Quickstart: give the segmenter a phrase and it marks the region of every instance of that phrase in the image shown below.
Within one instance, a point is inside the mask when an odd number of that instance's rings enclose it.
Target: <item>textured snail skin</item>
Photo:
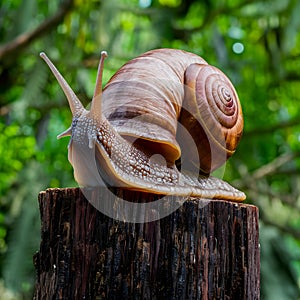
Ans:
[[[245,194],[237,190],[227,183],[217,178],[205,176],[193,176],[185,170],[179,172],[175,165],[175,161],[180,155],[180,147],[175,140],[176,132],[176,121],[172,120],[168,122],[165,118],[164,128],[160,130],[167,139],[163,140],[162,144],[168,146],[163,150],[158,152],[163,155],[154,155],[158,149],[164,148],[160,142],[151,149],[149,140],[156,139],[160,132],[146,128],[146,133],[139,133],[140,127],[150,126],[149,122],[154,120],[154,126],[159,126],[159,120],[164,116],[163,112],[158,111],[158,118],[148,117],[146,124],[144,118],[136,125],[139,116],[145,116],[145,109],[150,109],[152,105],[144,106],[145,102],[140,104],[140,111],[134,115],[133,107],[137,107],[137,97],[144,100],[150,95],[162,102],[153,108],[165,109],[165,103],[177,119],[181,118],[180,108],[185,97],[185,79],[184,70],[195,63],[202,68],[208,65],[203,59],[193,54],[178,50],[164,49],[158,49],[147,53],[130,62],[118,71],[109,82],[104,90],[103,95],[101,91],[103,64],[107,52],[102,52],[95,91],[90,110],[86,110],[58,71],[45,54],[41,52],[41,57],[46,61],[67,96],[73,116],[72,126],[58,137],[71,135],[69,147],[68,158],[74,169],[74,175],[77,182],[82,186],[98,186],[103,184],[103,180],[110,185],[134,190],[166,195],[192,196],[206,198],[216,198],[237,201],[245,200]],[[166,69],[166,64],[175,78],[164,92],[160,91],[161,87],[154,87],[154,83],[166,84],[160,79],[161,73],[155,77],[153,73]],[[144,81],[136,90],[138,74],[144,75]],[[239,102],[236,103],[237,112],[230,112],[231,115],[237,114],[241,119],[241,111]],[[171,55],[181,57],[170,64],[167,59]],[[237,143],[241,134],[241,130],[235,130]],[[144,93],[147,86],[152,90],[150,94]],[[169,100],[169,96],[177,93],[174,100]],[[132,132],[124,132],[124,127],[131,128]],[[108,101],[110,97],[112,108],[108,110]],[[229,153],[225,154],[226,158],[232,154],[235,148]],[[134,142],[127,140],[131,138],[139,138]],[[175,146],[171,145],[170,139],[175,141]],[[148,62],[148,68],[146,62],[141,63],[146,58]],[[232,107],[232,100],[227,101]],[[140,140],[145,137],[146,143]],[[146,136],[154,132],[154,136]],[[166,156],[171,151],[171,157]],[[126,97],[122,104],[122,97]],[[123,120],[130,120],[129,124]],[[128,87],[123,88],[126,82]],[[156,64],[156,70],[152,70]],[[163,95],[161,99],[158,95]],[[121,102],[116,100],[121,98]],[[131,114],[132,118],[127,117]]]

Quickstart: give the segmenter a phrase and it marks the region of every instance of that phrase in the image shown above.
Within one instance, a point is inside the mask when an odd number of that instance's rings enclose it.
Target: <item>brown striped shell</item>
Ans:
[[[146,53],[126,63],[110,80],[103,91],[103,113],[119,134],[128,139],[136,140],[135,145],[152,155],[156,153],[162,154],[168,163],[172,164],[182,156],[188,157],[191,165],[205,173],[210,173],[222,165],[234,153],[241,136],[243,128],[243,120],[241,107],[236,91],[228,78],[218,69],[207,64],[205,60],[194,54],[180,50],[168,49],[157,49]]]

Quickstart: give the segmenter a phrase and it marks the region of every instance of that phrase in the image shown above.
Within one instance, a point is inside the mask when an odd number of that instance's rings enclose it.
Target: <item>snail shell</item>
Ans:
[[[234,153],[241,136],[243,128],[243,120],[241,106],[236,92],[229,80],[220,70],[207,64],[205,60],[194,54],[180,50],[168,49],[160,49],[150,51],[128,62],[113,76],[106,86],[103,92],[103,113],[119,134],[128,139],[130,137],[139,140],[135,143],[141,145],[152,153],[161,153],[167,161],[173,163],[181,157],[183,150],[189,159],[191,164],[197,165],[202,173],[210,173],[224,164],[226,160]],[[197,149],[193,147],[187,147],[187,139],[192,139],[192,144],[196,145]],[[182,125],[178,128],[178,122]]]
[[[41,57],[46,61],[65,93],[68,99],[73,118],[71,127],[57,137],[72,135],[69,146],[69,160],[73,166],[75,178],[81,186],[98,186],[102,178],[110,185],[159,194],[187,195],[209,198],[220,198],[238,201],[245,199],[245,195],[220,179],[202,175],[198,176],[198,172],[208,174],[223,164],[233,154],[242,134],[243,124],[242,112],[238,97],[233,86],[224,74],[197,55],[180,50],[166,49],[158,49],[146,53],[128,62],[112,77],[102,92],[102,81],[103,61],[107,54],[102,51],[94,95],[90,110],[85,109],[65,80],[45,54],[41,52]],[[180,167],[181,173],[175,165]],[[188,156],[189,162],[185,162]]]

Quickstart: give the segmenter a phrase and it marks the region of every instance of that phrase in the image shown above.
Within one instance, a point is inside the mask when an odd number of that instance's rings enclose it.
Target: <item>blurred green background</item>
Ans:
[[[261,283],[261,298],[274,300],[299,299],[300,269],[300,171],[300,16],[300,0],[273,0],[267,1],[233,0],[228,1],[158,0],[90,1],[78,0],[52,1],[32,0],[2,0],[0,7],[0,218],[0,299],[31,299],[35,275],[31,256],[39,249],[40,223],[37,196],[40,191],[50,187],[61,187],[76,186],[67,156],[68,139],[56,140],[56,135],[70,126],[71,116],[65,97],[45,64],[39,57],[39,52],[46,51],[86,106],[92,97],[100,50],[108,50],[109,56],[105,64],[104,83],[126,61],[150,49],[165,47],[178,48],[196,53],[225,72],[235,85],[242,103],[245,121],[244,135],[236,153],[226,166],[225,179],[247,193],[247,203],[252,203],[260,207]]]

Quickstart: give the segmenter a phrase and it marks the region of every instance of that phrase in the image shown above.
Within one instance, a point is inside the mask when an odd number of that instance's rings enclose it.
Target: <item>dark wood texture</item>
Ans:
[[[136,224],[115,220],[104,215],[95,209],[85,198],[79,188],[49,189],[39,194],[39,200],[41,219],[41,243],[39,252],[33,257],[36,270],[35,299],[240,299],[259,299],[259,271],[258,210],[255,206],[219,200],[210,201],[199,199],[189,199],[177,210],[163,219],[151,222]],[[126,196],[134,194],[134,198],[147,198],[147,194],[128,192]]]

